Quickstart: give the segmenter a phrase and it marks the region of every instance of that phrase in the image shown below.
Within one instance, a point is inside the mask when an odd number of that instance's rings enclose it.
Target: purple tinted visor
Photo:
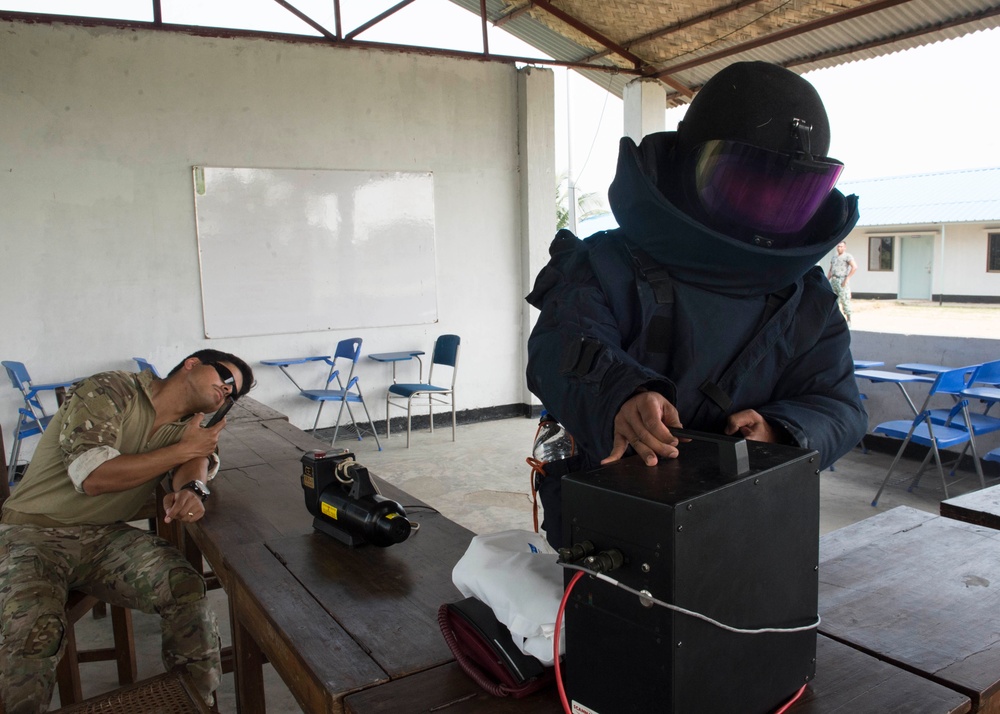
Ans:
[[[844,167],[842,163],[828,158],[813,158],[804,154],[793,156],[734,141],[712,140],[698,146],[694,152],[694,182],[697,196],[704,208],[714,217],[764,233],[777,234],[796,233],[807,224],[833,189]]]

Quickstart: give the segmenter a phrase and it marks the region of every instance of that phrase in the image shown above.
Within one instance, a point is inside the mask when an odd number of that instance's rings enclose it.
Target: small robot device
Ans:
[[[406,541],[411,531],[411,524],[400,504],[381,495],[372,480],[367,468],[356,462],[351,452],[309,452],[302,457],[303,469],[301,479],[307,509],[314,515],[313,528],[353,547],[369,543],[382,548]]]

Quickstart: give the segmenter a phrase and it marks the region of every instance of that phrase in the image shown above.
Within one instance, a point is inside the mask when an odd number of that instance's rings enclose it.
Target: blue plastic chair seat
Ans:
[[[314,401],[345,401],[345,390],[304,390],[300,392],[301,396]],[[360,403],[364,400],[358,394],[351,392],[346,392],[346,402]]]
[[[970,412],[969,417],[974,434],[978,436],[996,431],[1000,431],[1000,418],[986,414]],[[929,411],[929,415],[933,424],[945,425],[952,410],[946,409],[935,409]],[[950,425],[965,432],[966,425],[964,419],[957,417],[953,417]],[[933,432],[937,435],[937,428]]]
[[[404,384],[394,384],[389,387],[389,392],[404,397],[409,397],[420,392],[447,392],[452,390],[449,388],[426,384],[414,383],[408,383]]]
[[[931,446],[935,440],[939,449],[967,442],[970,434],[964,429],[939,425],[935,425],[933,429],[933,441],[930,436],[930,430],[926,423],[921,423],[914,429],[910,440],[925,446]],[[873,429],[873,433],[881,434],[898,439],[905,439],[913,424],[912,420],[895,420],[879,424]]]
[[[42,433],[52,419],[51,415],[40,418],[42,419],[32,422],[18,429],[17,436],[18,438],[22,439]]]

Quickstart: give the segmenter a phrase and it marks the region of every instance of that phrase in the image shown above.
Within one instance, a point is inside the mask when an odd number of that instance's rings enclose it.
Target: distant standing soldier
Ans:
[[[836,245],[836,255],[831,258],[830,268],[827,276],[838,298],[838,304],[848,324],[851,322],[851,292],[849,286],[849,280],[858,268],[856,262],[851,254],[846,252],[846,243],[842,241]]]

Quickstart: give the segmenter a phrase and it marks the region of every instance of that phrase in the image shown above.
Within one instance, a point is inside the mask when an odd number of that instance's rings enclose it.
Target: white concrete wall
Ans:
[[[858,269],[851,281],[852,293],[870,293],[896,294],[899,289],[900,244],[899,236],[922,234],[934,234],[932,290],[935,296],[941,294],[948,296],[968,296],[973,299],[987,297],[995,299],[1000,298],[1000,273],[987,273],[987,236],[989,232],[1000,232],[1000,225],[979,223],[920,226],[860,227],[851,232],[846,240],[847,249],[856,259]],[[869,237],[878,235],[896,235],[894,271],[868,271],[868,255]],[[829,268],[830,259],[835,253],[831,251],[820,263],[825,271]]]
[[[75,377],[107,369],[135,369],[131,356],[147,356],[163,373],[192,351],[208,347],[234,352],[253,364],[258,381],[254,397],[290,415],[294,424],[311,427],[314,411],[277,369],[256,364],[262,358],[331,353],[337,340],[360,334],[366,353],[418,348],[430,353],[437,334],[456,333],[463,338],[457,398],[460,410],[524,402],[522,300],[529,288],[522,279],[521,202],[518,172],[518,77],[514,66],[256,39],[205,38],[162,32],[42,24],[0,23],[0,195],[3,205],[0,294],[1,358],[26,362],[37,383]],[[204,338],[190,166],[211,166],[433,171],[440,322],[431,325],[210,340]],[[374,419],[382,418],[390,368],[363,358],[358,371]],[[0,389],[0,417],[8,447],[18,402],[12,389]],[[379,275],[341,275],[342,281],[378,281]],[[336,255],[316,256],[337,273]],[[302,370],[318,387],[321,375]],[[400,377],[409,378],[410,367],[400,365]],[[546,245],[552,234],[536,238]]]

